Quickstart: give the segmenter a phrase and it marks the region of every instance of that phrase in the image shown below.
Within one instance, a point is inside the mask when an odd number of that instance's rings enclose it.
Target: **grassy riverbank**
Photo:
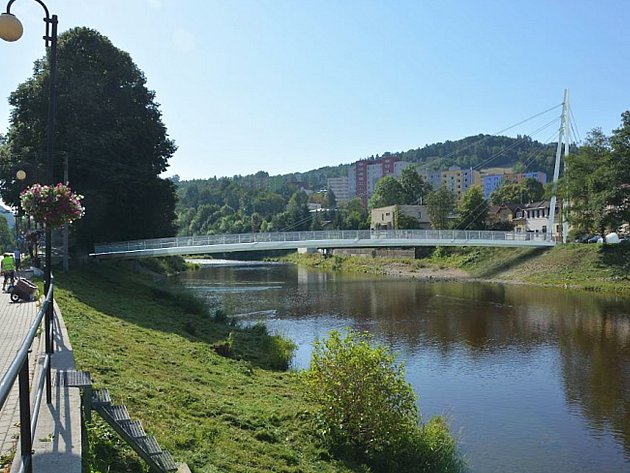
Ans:
[[[325,259],[319,255],[291,255],[288,260],[297,263],[329,270],[358,272],[424,279],[462,279],[473,278],[496,281],[579,288],[595,291],[626,293],[630,294],[630,245],[599,245],[569,244],[547,249],[494,248],[484,247],[452,248],[441,247],[436,249],[426,248],[426,257],[418,259],[406,259],[350,257],[334,257]]]
[[[108,387],[115,403],[125,403],[132,417],[142,420],[148,433],[157,437],[161,445],[171,451],[177,460],[187,462],[194,472],[369,472],[367,468],[337,459],[324,446],[315,424],[312,407],[306,400],[296,375],[283,370],[293,347],[287,340],[268,335],[264,327],[238,328],[219,314],[210,315],[199,301],[187,294],[174,294],[152,279],[151,271],[168,271],[168,265],[156,265],[140,273],[137,263],[121,263],[102,263],[56,277],[56,297],[66,321],[78,368],[90,371],[97,387]],[[92,424],[87,427],[84,468],[85,472],[146,472],[146,466],[96,415]],[[232,353],[228,358],[217,353]],[[437,432],[436,439],[445,434]]]

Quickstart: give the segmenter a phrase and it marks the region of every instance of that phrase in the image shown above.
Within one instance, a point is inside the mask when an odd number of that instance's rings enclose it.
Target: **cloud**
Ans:
[[[196,45],[193,35],[189,31],[182,29],[177,29],[173,34],[173,42],[176,48],[180,51],[186,53],[190,52],[194,50]]]
[[[160,0],[147,0],[148,5],[153,9],[156,10],[160,10],[162,7],[162,1]]]

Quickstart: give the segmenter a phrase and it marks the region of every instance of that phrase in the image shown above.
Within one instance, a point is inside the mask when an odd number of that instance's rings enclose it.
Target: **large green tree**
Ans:
[[[57,105],[55,143],[55,183],[62,180],[64,158],[69,162],[69,178],[72,189],[85,196],[86,216],[76,224],[77,241],[86,249],[94,242],[169,236],[175,233],[175,188],[171,181],[159,177],[166,169],[176,147],[168,137],[153,91],[147,89],[145,76],[127,53],[118,49],[105,37],[90,28],[75,28],[60,35],[58,45]],[[50,75],[48,58],[36,61],[33,76],[18,86],[9,99],[12,108],[6,148],[0,161],[0,190],[7,203],[17,206],[19,192],[26,185],[45,178],[48,91]],[[15,181],[15,171],[23,166],[27,172],[27,183]]]
[[[458,213],[457,228],[463,230],[482,230],[486,228],[486,223],[489,208],[488,203],[484,198],[483,189],[479,185],[470,187],[461,200],[458,209]]]
[[[369,201],[369,208],[376,208],[399,204],[403,203],[405,197],[405,193],[403,188],[398,180],[391,176],[384,176],[377,182],[372,196]]]
[[[519,182],[507,181],[501,184],[490,196],[490,201],[492,205],[503,205],[513,203],[524,204],[541,200],[544,195],[544,185],[534,178],[527,178]]]
[[[422,204],[426,196],[430,191],[430,185],[418,174],[416,166],[412,165],[405,168],[401,173],[400,182],[403,192],[403,200],[400,204],[406,204],[413,205]]]
[[[610,140],[612,161],[611,166],[614,177],[613,186],[613,192],[610,200],[612,217],[611,219],[614,225],[619,226],[620,224],[630,222],[630,111],[625,111],[622,115],[622,122],[620,127],[614,130]]]
[[[441,186],[440,188],[428,195],[427,202],[428,212],[433,228],[438,229],[447,229],[449,226],[449,217],[453,212],[455,208],[456,199],[455,195],[446,188],[446,186]]]
[[[588,135],[583,146],[577,152],[567,157],[561,191],[566,200],[568,211],[568,221],[578,233],[589,233],[598,232],[605,235],[605,230],[613,224],[610,203],[611,205],[616,190],[615,175],[609,140],[600,129],[594,129]]]

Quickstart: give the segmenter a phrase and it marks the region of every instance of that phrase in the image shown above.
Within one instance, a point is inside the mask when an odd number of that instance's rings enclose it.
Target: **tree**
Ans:
[[[413,389],[405,378],[404,367],[385,346],[375,343],[369,334],[349,330],[344,334],[333,330],[327,340],[315,342],[309,369],[301,373],[305,394],[314,404],[324,439],[334,450],[347,452],[374,471],[386,473],[429,472],[463,472],[463,463],[456,451],[455,442],[442,418],[434,417],[426,425],[420,425],[420,418]]]
[[[439,189],[429,194],[427,198],[427,208],[433,228],[438,229],[447,229],[449,226],[449,217],[452,213],[455,207],[456,200],[455,195],[446,188],[446,186],[441,186]]]
[[[611,171],[614,177],[613,186],[613,190],[610,201],[611,207],[611,219],[614,226],[616,227],[624,223],[630,222],[630,111],[625,111],[622,115],[622,122],[620,127],[614,130],[610,140],[611,148]]]
[[[535,178],[529,177],[520,182],[523,189],[523,195],[527,198],[527,202],[536,202],[541,200],[544,196],[545,190],[543,184]]]
[[[490,194],[490,201],[492,205],[503,205],[511,203],[522,203],[523,201],[522,195],[523,189],[518,183],[511,181],[505,181]]]
[[[337,200],[335,195],[333,191],[329,189],[329,190],[326,191],[326,197],[324,203],[324,207],[328,209],[335,209],[337,206]]]
[[[399,203],[413,205],[422,204],[425,197],[430,190],[430,185],[424,181],[424,179],[419,175],[415,166],[408,166],[401,172],[400,183],[403,190],[403,200]]]
[[[169,236],[175,233],[175,186],[173,181],[158,177],[168,168],[168,161],[176,150],[174,142],[168,138],[154,93],[146,88],[146,79],[128,54],[114,47],[108,39],[92,29],[75,28],[60,35],[58,42],[57,101],[54,181],[62,181],[63,159],[68,159],[70,182],[73,190],[85,196],[86,217],[76,224],[77,242],[88,250],[93,242]],[[0,190],[5,201],[15,206],[23,184],[14,180],[15,170],[25,163],[41,176],[45,176],[46,122],[50,73],[48,59],[35,62],[34,75],[18,87],[9,98],[12,108],[6,148],[0,163]]]
[[[0,217],[0,251],[4,253],[5,252],[12,252],[15,247],[15,241],[12,233],[8,225],[7,221],[4,217]]]
[[[612,223],[610,209],[618,183],[615,182],[613,159],[611,153],[609,138],[604,135],[600,129],[594,129],[588,134],[584,144],[577,152],[567,157],[564,176],[560,190],[567,204],[568,210],[568,221],[578,232],[591,233],[598,232],[605,236],[606,230]]]
[[[376,184],[374,192],[369,201],[369,208],[376,208],[399,204],[403,202],[405,198],[405,193],[403,188],[399,182],[392,176],[383,176]]]
[[[341,219],[341,223],[338,228],[345,229],[362,229],[369,228],[369,220],[367,212],[361,202],[360,198],[355,198],[342,204],[338,213]]]
[[[403,367],[395,361],[395,357],[382,345],[371,346],[371,338],[368,334],[350,331],[343,336],[339,331],[332,331],[327,341],[315,341],[310,368],[302,374],[309,396],[321,406],[322,417],[332,441],[338,445],[349,444],[356,448],[358,454],[368,455],[385,450],[399,439],[395,437],[407,435],[408,429],[416,429],[419,419],[414,392],[405,379]]]
[[[488,203],[485,199],[481,186],[476,185],[469,188],[463,197],[459,205],[458,211],[459,215],[456,228],[464,230],[482,230],[486,228],[486,222],[489,208]]]
[[[518,183],[511,181],[504,182],[490,194],[490,201],[492,205],[503,205],[513,203],[517,203],[521,204],[539,201],[544,197],[544,187],[539,181],[533,178],[527,178]]]
[[[284,222],[284,226],[279,227],[281,231],[301,231],[309,229],[311,222],[311,216],[308,207],[308,197],[306,193],[302,191],[297,191],[290,197],[286,213],[286,221]]]

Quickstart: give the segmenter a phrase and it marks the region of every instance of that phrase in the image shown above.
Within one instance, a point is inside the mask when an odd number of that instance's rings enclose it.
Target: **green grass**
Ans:
[[[370,274],[387,274],[387,266],[395,264],[404,264],[411,270],[423,268],[433,268],[438,269],[440,264],[426,259],[394,258],[378,258],[346,256],[334,256],[330,258],[325,258],[320,254],[302,254],[295,253],[279,259],[285,261],[317,268],[324,270],[350,272]]]
[[[271,337],[261,325],[245,329],[226,323],[219,323],[198,304],[155,286],[148,275],[139,276],[132,263],[101,263],[71,273],[58,275],[56,296],[68,328],[78,368],[90,371],[97,387],[108,387],[115,403],[124,403],[129,409],[131,416],[142,421],[148,433],[152,435],[180,461],[186,461],[194,472],[339,472],[364,471],[334,459],[322,445],[313,426],[311,408],[302,395],[295,375],[279,370],[286,367],[293,345],[280,337]],[[88,442],[84,468],[86,472],[146,471],[145,465],[96,417],[86,429]],[[231,339],[230,357],[220,356],[215,347]]]
[[[482,279],[577,288],[602,292],[630,293],[630,245],[603,245],[569,244],[548,248],[502,248],[480,247],[453,248],[439,247],[422,259],[387,258],[341,257],[324,258],[319,255],[292,255],[286,259],[292,262],[322,269],[330,270],[377,274],[386,274],[388,266],[403,265],[413,274],[414,269],[425,268],[455,268],[464,270],[472,277]]]

